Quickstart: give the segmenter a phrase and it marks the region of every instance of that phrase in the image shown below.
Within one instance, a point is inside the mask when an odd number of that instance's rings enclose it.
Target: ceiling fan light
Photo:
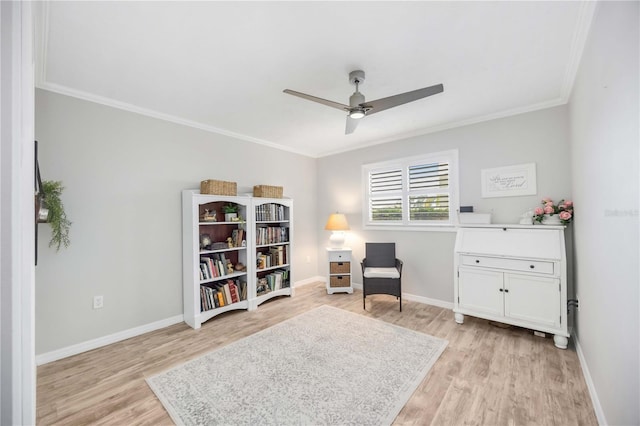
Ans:
[[[349,117],[353,119],[360,119],[364,117],[365,115],[365,111],[361,109],[355,109],[357,110],[353,110],[349,113]]]

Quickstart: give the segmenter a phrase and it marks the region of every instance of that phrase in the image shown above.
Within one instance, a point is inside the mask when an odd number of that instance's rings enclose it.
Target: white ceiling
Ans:
[[[594,10],[594,3],[581,1],[483,2],[269,2],[55,2],[43,3],[38,28],[40,32],[37,62],[37,85],[41,88],[316,157],[466,124],[562,104],[567,101]],[[354,88],[348,81],[348,73],[356,68],[366,71],[366,80],[359,88],[369,101],[441,83],[445,92],[364,118],[354,134],[344,136],[345,112],[282,93],[287,88],[346,104]]]

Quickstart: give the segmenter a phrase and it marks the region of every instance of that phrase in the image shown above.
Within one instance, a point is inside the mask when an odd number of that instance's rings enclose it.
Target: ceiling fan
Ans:
[[[432,86],[368,102],[365,102],[365,96],[358,91],[359,86],[365,79],[365,73],[361,70],[356,70],[349,73],[349,82],[355,85],[356,89],[349,99],[349,105],[346,105],[288,89],[285,89],[283,92],[348,112],[346,126],[345,134],[349,134],[353,133],[357,126],[358,120],[366,116],[397,106],[414,101],[443,92],[444,88],[442,84]]]

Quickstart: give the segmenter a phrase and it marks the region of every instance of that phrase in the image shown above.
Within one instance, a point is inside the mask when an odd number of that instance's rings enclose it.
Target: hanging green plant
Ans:
[[[72,223],[67,218],[62,201],[61,196],[64,187],[60,181],[43,181],[42,186],[43,202],[45,206],[49,211],[46,222],[50,224],[52,229],[52,236],[48,247],[55,247],[58,252],[61,246],[67,248],[70,244],[69,231]]]

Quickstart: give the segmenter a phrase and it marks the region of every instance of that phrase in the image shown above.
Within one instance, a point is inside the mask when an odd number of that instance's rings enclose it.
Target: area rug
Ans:
[[[177,425],[386,425],[392,422],[446,347],[447,341],[381,321],[328,306],[321,306],[273,326],[146,380]]]

